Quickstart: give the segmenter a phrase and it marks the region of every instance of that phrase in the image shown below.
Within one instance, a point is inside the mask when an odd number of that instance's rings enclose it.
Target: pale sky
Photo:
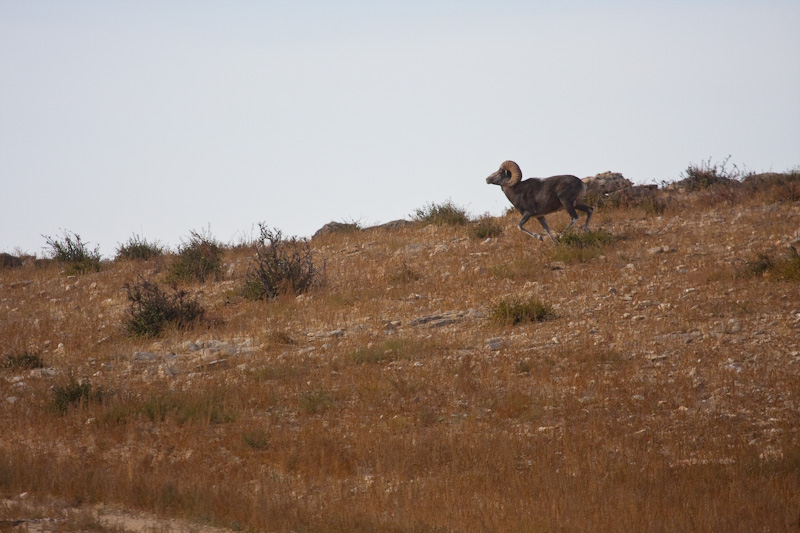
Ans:
[[[526,178],[568,173],[583,177],[612,169],[639,183],[674,181],[691,164],[729,160],[749,171],[784,171],[800,167],[800,4],[797,0],[723,1],[417,1],[250,1],[0,0],[0,251],[44,254],[45,236],[73,232],[108,257],[134,234],[174,248],[194,230],[206,230],[223,242],[235,243],[255,236],[260,221],[289,235],[309,236],[328,221],[358,222],[365,226],[407,217],[426,204],[450,200],[475,215],[503,212],[508,204],[500,189],[484,181],[506,159],[516,160]]]

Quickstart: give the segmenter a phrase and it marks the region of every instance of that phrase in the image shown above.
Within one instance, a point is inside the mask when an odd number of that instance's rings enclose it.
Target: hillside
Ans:
[[[15,530],[101,531],[168,530],[320,531],[795,531],[800,513],[800,263],[790,245],[800,249],[799,183],[779,180],[748,188],[723,185],[622,201],[598,197],[589,239],[555,245],[535,240],[516,230],[517,214],[488,220],[503,231],[490,239],[474,237],[475,221],[465,225],[414,224],[365,230],[343,227],[309,241],[320,282],[303,294],[256,301],[241,296],[254,248],[225,247],[219,278],[177,284],[205,308],[205,315],[190,327],[171,326],[154,338],[130,337],[124,328],[132,305],[124,285],[150,279],[165,288],[173,254],[145,261],[107,261],[99,270],[70,276],[57,261],[0,269],[0,522]],[[547,311],[531,322],[513,311],[535,303]],[[548,217],[552,229],[561,230],[568,220],[563,212]]]

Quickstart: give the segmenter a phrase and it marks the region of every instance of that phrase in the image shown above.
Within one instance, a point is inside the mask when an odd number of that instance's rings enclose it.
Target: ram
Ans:
[[[537,219],[555,244],[556,240],[551,232],[544,216],[565,208],[572,219],[565,230],[570,228],[579,218],[576,210],[587,213],[584,231],[588,227],[594,208],[581,202],[586,194],[587,187],[577,176],[561,175],[543,179],[533,178],[522,180],[522,173],[519,166],[514,161],[505,161],[498,170],[485,179],[488,184],[499,185],[512,205],[523,215],[518,226],[520,230],[535,238],[542,240],[542,236],[531,232],[523,227],[532,216]]]

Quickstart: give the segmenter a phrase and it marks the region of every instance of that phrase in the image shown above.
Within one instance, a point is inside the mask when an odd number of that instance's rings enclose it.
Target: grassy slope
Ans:
[[[99,503],[251,531],[690,531],[782,531],[797,528],[800,495],[800,283],[770,276],[736,277],[737,266],[763,252],[779,256],[800,228],[800,206],[756,196],[715,204],[700,194],[671,205],[659,216],[640,209],[598,209],[592,223],[618,239],[590,252],[535,241],[515,230],[515,217],[498,219],[505,233],[488,242],[470,238],[468,227],[414,227],[326,235],[311,242],[317,259],[325,262],[326,283],[304,297],[256,303],[237,297],[250,253],[244,249],[226,251],[222,280],[183,287],[199,293],[212,321],[189,332],[171,330],[156,340],[128,340],[122,330],[127,304],[123,285],[141,273],[159,281],[169,259],[108,264],[99,272],[66,278],[56,265],[0,271],[0,352],[36,351],[56,373],[54,377],[14,367],[0,371],[0,497],[28,492],[33,500]],[[489,319],[494,303],[532,298],[551,305],[558,318],[510,326]],[[51,410],[53,390],[72,377],[89,378],[104,400],[73,407],[63,416]],[[240,353],[190,351],[188,341],[235,341]],[[413,319],[452,311],[452,323],[436,327]],[[0,507],[0,518],[15,518],[18,506]],[[565,215],[550,216],[554,229],[566,225]],[[489,339],[501,339],[500,350],[488,349]],[[136,352],[152,352],[152,360],[133,357]]]

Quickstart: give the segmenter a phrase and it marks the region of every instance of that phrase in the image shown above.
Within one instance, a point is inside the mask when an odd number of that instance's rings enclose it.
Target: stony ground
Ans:
[[[34,531],[210,531],[211,526],[252,531],[329,530],[350,531],[583,530],[592,522],[598,531],[757,530],[781,531],[796,528],[800,507],[800,282],[771,274],[747,275],[749,265],[765,254],[780,259],[800,242],[800,205],[746,197],[733,203],[692,199],[658,213],[637,207],[598,209],[592,225],[615,239],[588,251],[536,241],[515,230],[515,216],[496,219],[504,233],[488,240],[474,237],[467,227],[423,225],[328,233],[311,241],[316,260],[325,265],[325,283],[305,294],[262,303],[245,300],[239,293],[253,250],[228,249],[220,279],[184,286],[208,308],[206,322],[190,330],[172,329],[155,339],[130,339],[122,329],[129,307],[123,284],[144,276],[161,281],[171,259],[109,263],[96,273],[68,277],[55,265],[0,270],[0,348],[5,353],[36,352],[46,364],[40,369],[0,369],[0,496],[0,527]],[[51,410],[53,392],[71,376],[85,380],[106,393],[103,400],[74,406],[62,415]],[[537,300],[551,306],[552,318],[539,322],[512,324],[496,320],[497,303]],[[550,227],[563,227],[565,217],[553,215]]]

